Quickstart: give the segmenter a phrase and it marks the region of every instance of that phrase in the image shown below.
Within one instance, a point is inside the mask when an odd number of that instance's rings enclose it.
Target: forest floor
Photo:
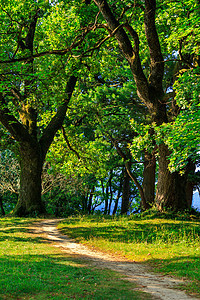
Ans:
[[[136,283],[140,286],[137,289],[148,293],[152,295],[154,299],[171,300],[175,299],[178,300],[197,299],[187,294],[183,291],[178,289],[179,285],[183,285],[186,281],[179,279],[150,272],[147,267],[139,263],[128,261],[127,259],[123,259],[116,256],[94,250],[76,242],[72,239],[66,236],[61,234],[58,230],[56,226],[59,220],[55,219],[52,219],[43,221],[33,228],[38,235],[42,235],[52,241],[55,247],[60,247],[64,252],[82,260],[89,265],[93,265],[97,268],[106,269],[104,268],[110,269],[119,273],[123,275],[123,279]]]

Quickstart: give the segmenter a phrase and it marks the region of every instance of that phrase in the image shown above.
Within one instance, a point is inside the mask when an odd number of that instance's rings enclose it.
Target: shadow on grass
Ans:
[[[34,231],[27,227],[17,227],[15,228],[7,228],[3,230],[0,230],[0,242],[5,242],[3,241],[10,242],[22,242],[35,243],[33,244],[40,243],[49,243],[49,240],[44,238],[45,237],[32,237],[26,234],[34,233]],[[31,223],[27,224],[30,225],[30,224]],[[18,235],[19,233],[19,237]]]
[[[149,261],[148,262],[154,271],[162,272],[163,274],[168,275],[172,275],[176,276],[185,280],[189,280],[188,281],[186,286],[184,281],[183,284],[183,289],[187,289],[188,291],[193,293],[200,297],[200,255],[198,256],[189,256],[177,257],[169,259],[153,259]]]
[[[38,237],[33,238],[29,237],[24,237],[10,236],[9,231],[8,234],[3,234],[2,236],[0,231],[0,242],[8,241],[13,242],[21,242],[25,243],[23,242],[34,243],[48,243],[50,242],[46,239]]]
[[[4,218],[0,218],[0,227],[4,228],[5,227],[12,227],[16,228],[14,227],[26,226],[30,226],[30,224],[34,224],[36,221],[37,220],[30,219],[26,218],[28,219],[22,218],[13,218],[15,217],[11,218],[3,217]]]
[[[172,274],[170,273],[176,274],[180,277],[186,278],[187,277],[193,280],[198,280],[199,282],[199,288],[200,286],[200,255],[196,256],[193,256],[189,255],[191,256],[184,256],[176,257],[169,259],[151,259],[151,260],[147,262],[151,264],[149,265],[152,265],[158,270],[167,274]]]
[[[132,224],[131,223],[127,226],[120,225],[116,224],[112,226],[113,225],[107,225],[97,224],[95,227],[95,224],[90,224],[83,226],[78,226],[68,227],[68,224],[62,223],[64,224],[60,231],[64,234],[72,236],[78,239],[82,237],[87,240],[94,237],[98,239],[98,238],[102,238],[108,241],[129,243],[134,242],[143,242],[154,243],[156,240],[164,242],[172,242],[183,237],[187,237],[191,239],[195,239],[200,237],[200,228],[199,223],[189,223],[189,227],[187,222],[175,224],[170,222],[165,221],[164,223],[157,223],[149,224],[148,222],[144,223],[140,222]]]
[[[62,233],[69,235],[78,239],[82,237],[87,240],[94,238],[97,240],[102,238],[104,243],[108,242],[122,242],[127,244],[132,243],[138,243],[140,248],[140,243],[142,249],[141,253],[145,252],[145,245],[151,244],[152,249],[162,248],[160,255],[162,258],[162,251],[168,252],[168,259],[155,259],[148,255],[148,262],[152,267],[154,269],[160,272],[177,276],[180,278],[186,278],[193,281],[187,286],[190,286],[190,290],[200,295],[200,249],[199,245],[200,229],[199,222],[193,222],[183,221],[175,222],[171,220],[155,220],[151,222],[140,220],[142,221],[132,221],[124,223],[122,222],[113,222],[109,224],[105,222],[86,222],[78,224],[74,226],[70,227],[70,222],[63,223]],[[177,245],[177,241],[181,246],[177,247],[175,252],[173,252],[173,245]],[[193,250],[189,256],[189,250],[190,244]],[[127,246],[121,246],[122,249]],[[181,252],[177,252],[178,249]]]
[[[81,262],[77,260],[71,260],[70,257],[64,257],[61,255],[14,255],[10,256],[1,256],[0,273],[0,299],[22,299],[52,299],[108,299],[151,299],[149,296],[140,292],[133,291],[133,285],[125,281],[121,281],[115,276],[113,272],[106,270],[106,271],[88,268]]]
[[[2,220],[0,233],[2,242],[1,245],[5,249],[0,257],[0,299],[44,299],[63,299],[110,299],[138,299],[152,299],[148,294],[133,290],[135,286],[128,282],[120,280],[112,271],[106,270],[100,270],[86,266],[83,261],[79,261],[73,257],[60,254],[60,250],[58,250],[45,243],[52,243],[44,238],[31,235],[34,231],[35,226],[39,231],[41,224],[31,224],[30,220],[25,221],[13,219],[11,220]]]

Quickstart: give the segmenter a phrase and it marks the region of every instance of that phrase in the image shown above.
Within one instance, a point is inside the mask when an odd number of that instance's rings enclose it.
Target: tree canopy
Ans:
[[[168,209],[179,210],[190,208],[193,190],[200,183],[195,169],[199,162],[200,112],[199,98],[200,92],[199,76],[200,72],[199,58],[200,36],[199,19],[200,5],[197,0],[179,1],[114,1],[110,0],[78,1],[36,1],[32,0],[8,1],[0,0],[0,87],[1,157],[6,165],[4,152],[18,159],[20,171],[17,166],[13,172],[17,172],[15,183],[20,177],[18,201],[13,213],[20,216],[44,213],[50,204],[52,195],[55,195],[54,212],[57,206],[75,207],[75,211],[82,210],[91,213],[98,204],[104,203],[104,213],[111,213],[111,205],[115,205],[121,197],[121,214],[133,210],[155,207],[159,210]],[[1,171],[1,184],[5,186],[5,172]],[[46,195],[42,196],[43,181],[48,188]],[[57,184],[51,184],[54,177]],[[50,174],[44,178],[44,174]]]

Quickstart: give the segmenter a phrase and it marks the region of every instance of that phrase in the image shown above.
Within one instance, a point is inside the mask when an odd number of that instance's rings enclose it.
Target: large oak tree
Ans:
[[[171,69],[165,66],[165,61],[172,59],[179,61],[179,70],[185,68],[195,68],[192,59],[194,51],[187,53],[189,43],[187,39],[188,35],[192,34],[192,40],[198,40],[196,31],[197,23],[192,24],[187,33],[182,32],[180,38],[177,36],[177,41],[174,48],[169,48],[171,52],[166,51],[166,44],[165,39],[170,40],[170,35],[172,35],[176,17],[179,13],[181,19],[187,18],[189,23],[196,13],[198,8],[197,3],[194,7],[191,1],[187,3],[187,9],[182,2],[179,4],[169,4],[154,0],[136,1],[130,1],[122,3],[119,1],[93,0],[104,19],[104,27],[116,40],[121,51],[129,64],[137,89],[137,93],[140,100],[147,108],[152,122],[158,126],[171,122],[177,115],[177,108],[174,96],[169,93],[169,88],[173,89],[172,84],[167,87],[166,80],[174,81]],[[187,207],[186,191],[187,185],[187,174],[182,176],[176,171],[171,173],[168,168],[169,162],[168,158],[170,154],[168,147],[163,141],[158,144],[159,166],[156,196],[156,204],[159,209],[168,208],[179,209],[183,209]],[[141,54],[140,43],[147,48],[146,52],[149,57],[143,65],[141,59]],[[159,31],[157,25],[159,22],[155,15],[159,14],[158,18],[166,18],[165,13],[170,20],[162,26],[159,23]],[[174,52],[179,50],[179,58]],[[137,26],[143,19],[141,27]],[[184,31],[185,21],[182,21]],[[181,25],[180,19],[177,25]]]
[[[14,210],[14,214],[19,216],[39,214],[46,211],[41,199],[41,179],[42,169],[47,152],[53,140],[56,133],[61,127],[67,111],[68,105],[76,84],[77,78],[72,72],[68,75],[60,63],[54,59],[49,62],[48,59],[44,60],[36,61],[36,57],[41,57],[45,54],[49,54],[52,50],[45,51],[40,51],[39,56],[37,48],[42,48],[44,44],[52,46],[50,41],[48,41],[48,32],[44,32],[41,28],[46,23],[50,22],[49,17],[52,8],[54,15],[58,12],[49,5],[44,4],[40,6],[36,2],[29,1],[22,5],[23,13],[21,10],[21,5],[19,1],[5,5],[1,4],[1,36],[2,36],[1,51],[0,94],[0,120],[9,133],[11,137],[15,142],[15,149],[20,165],[20,186],[19,199],[17,205]],[[52,66],[62,69],[62,76],[57,75],[62,83],[57,83],[54,91],[56,73]],[[49,114],[48,121],[42,121],[42,114]],[[52,96],[57,89],[61,92],[56,95],[56,101]],[[63,53],[69,53],[68,47]],[[31,6],[26,7],[27,3]],[[73,44],[72,48],[77,46]]]

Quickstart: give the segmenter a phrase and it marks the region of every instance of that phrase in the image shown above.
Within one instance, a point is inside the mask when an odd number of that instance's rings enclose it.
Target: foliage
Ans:
[[[200,88],[199,78],[200,74],[200,68],[197,68],[193,70],[185,70],[179,77],[174,86],[176,93],[176,101],[179,106],[180,112],[178,116],[172,123],[168,124],[164,124],[159,127],[155,127],[157,141],[160,142],[164,141],[168,145],[171,152],[170,158],[170,162],[169,167],[170,171],[180,170],[184,168],[187,164],[189,157],[195,162],[199,159],[200,143],[199,145],[200,133],[200,106],[199,102]]]
[[[151,125],[145,124],[139,124],[133,120],[131,120],[132,127],[139,135],[132,141],[131,149],[133,156],[137,159],[141,155],[141,151],[144,149],[152,153],[156,143],[158,146],[161,142],[167,144],[171,153],[169,157],[169,168],[171,172],[178,171],[184,172],[184,168],[187,164],[189,158],[195,162],[199,160],[200,146],[199,142],[200,138],[200,106],[199,102],[200,88],[199,80],[200,72],[200,67],[192,70],[186,70],[180,74],[174,85],[176,95],[175,99],[180,111],[177,117],[170,123],[164,123],[157,127],[155,123]],[[154,130],[154,134],[149,134],[153,130]]]
[[[71,186],[67,182],[66,185],[64,189],[60,186],[58,186],[54,188],[49,192],[42,197],[42,198],[46,205],[46,208],[47,214],[52,215],[58,217],[67,217],[67,216],[80,214],[82,210],[82,203],[81,194],[77,192],[72,192],[70,188],[68,189],[70,190],[66,189]]]
[[[19,164],[14,155],[10,150],[5,150],[0,152],[0,193],[3,194],[7,192],[12,192],[10,193],[18,194],[19,186]]]
[[[181,110],[181,112],[172,126],[169,136],[167,134],[166,142],[169,146],[169,148],[172,152],[170,160],[170,169],[171,171],[182,168],[186,164],[188,159],[192,158],[193,161],[197,161],[199,158],[199,153],[200,147],[199,143],[200,135],[200,103],[199,105],[200,85],[199,81],[200,73],[200,68],[188,71],[183,74],[176,83],[175,87],[176,91],[176,95],[177,103]]]
[[[141,100],[135,82],[137,76],[133,76],[133,69],[120,47],[115,35],[108,35],[105,21],[94,2],[87,6],[84,1],[35,1],[31,0],[6,2],[1,0],[0,13],[1,34],[0,53],[0,89],[5,99],[4,106],[9,109],[9,113],[26,126],[23,122],[22,111],[30,106],[37,114],[36,134],[38,142],[66,97],[66,83],[71,75],[78,76],[78,84],[68,106],[67,115],[63,124],[67,139],[58,131],[48,154],[43,174],[43,190],[45,203],[50,196],[49,207],[51,211],[55,211],[58,199],[62,199],[62,206],[67,203],[70,212],[79,211],[83,199],[95,185],[94,206],[105,200],[105,193],[100,191],[101,181],[106,188],[111,173],[113,173],[112,188],[115,194],[120,186],[118,178],[125,161],[132,160],[132,172],[141,185],[145,150],[154,154],[157,145],[164,142],[170,150],[169,167],[171,172],[178,171],[183,172],[189,158],[196,163],[199,158],[199,93],[199,5],[197,1],[165,2],[158,0],[157,5],[155,23],[165,65],[163,84],[165,95],[161,100],[166,106],[168,122],[158,126],[152,119],[151,113]],[[108,1],[113,14],[123,26],[131,43],[136,44],[133,36],[127,28],[127,24],[131,26],[140,41],[139,57],[144,75],[148,82],[152,69],[151,53],[145,33],[144,17],[144,1],[126,1]],[[16,150],[18,146],[11,135],[1,128],[1,143],[4,149]],[[25,44],[32,23],[35,17],[38,18],[35,30],[32,53]],[[138,203],[138,194],[132,185],[132,194]],[[116,145],[121,149],[125,158],[120,157]],[[14,180],[19,182],[19,172],[17,171]],[[9,182],[2,181],[5,190]],[[7,140],[11,141],[12,146],[7,144]],[[6,60],[13,63],[1,63]],[[52,195],[56,195],[54,204]],[[74,209],[70,210],[73,203]]]
[[[153,153],[153,152],[155,148],[155,133],[154,133],[152,125],[144,123],[139,123],[137,122],[133,119],[131,119],[130,124],[131,122],[132,130],[137,133],[136,137],[134,137],[130,145],[129,144],[131,152],[131,153],[134,159],[139,160],[143,159],[142,158],[142,154],[145,150],[146,151],[149,153]]]

